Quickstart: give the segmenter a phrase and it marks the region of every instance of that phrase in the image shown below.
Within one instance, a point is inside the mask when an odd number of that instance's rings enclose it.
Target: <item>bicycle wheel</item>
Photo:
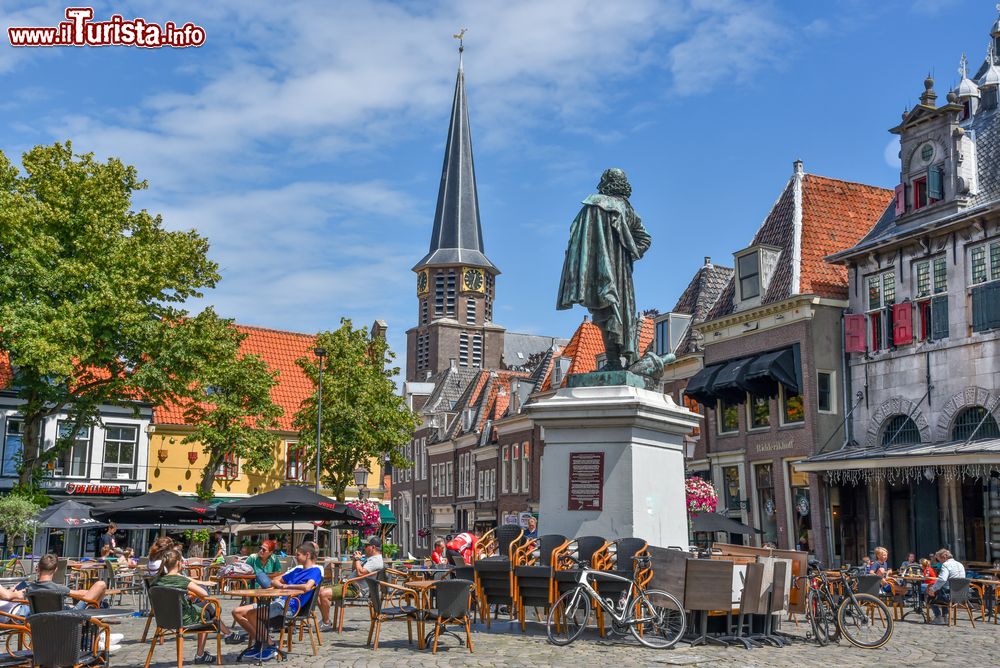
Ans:
[[[631,633],[644,646],[656,649],[666,649],[675,645],[683,635],[686,629],[686,613],[677,599],[665,590],[646,589],[635,602],[632,619],[628,620]]]
[[[549,642],[558,646],[565,646],[577,639],[582,633],[589,619],[591,611],[590,597],[582,587],[577,587],[564,593],[551,607],[547,616],[546,631]]]
[[[830,617],[825,613],[824,608],[825,604],[822,596],[818,595],[816,591],[811,590],[808,595],[806,605],[806,609],[814,639],[820,647],[829,644],[830,621]]]
[[[846,639],[857,647],[869,649],[879,648],[886,644],[891,637],[893,630],[893,621],[889,610],[886,605],[875,596],[868,594],[855,594],[853,599],[849,596],[845,597],[837,611],[837,624]]]

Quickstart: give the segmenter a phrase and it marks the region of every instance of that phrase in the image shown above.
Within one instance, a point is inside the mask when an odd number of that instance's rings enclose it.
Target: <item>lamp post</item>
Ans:
[[[360,464],[354,472],[354,478],[355,484],[358,489],[358,497],[359,501],[363,501],[367,499],[369,495],[366,485],[369,473],[365,467]]]
[[[321,443],[322,409],[323,373],[325,357],[327,353],[326,348],[318,347],[313,350],[319,361],[318,394],[317,392],[317,422],[316,445],[316,460],[315,491],[318,495],[320,492],[321,460]],[[318,527],[314,523],[314,541],[318,544],[319,531]]]

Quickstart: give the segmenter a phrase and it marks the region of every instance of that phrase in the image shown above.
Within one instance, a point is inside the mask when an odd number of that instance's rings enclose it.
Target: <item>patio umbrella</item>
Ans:
[[[215,523],[216,517],[214,510],[210,507],[193,498],[183,497],[168,491],[163,490],[111,503],[93,511],[92,516],[100,520],[139,524],[157,525],[161,527],[166,524],[183,525],[191,524],[198,525]]]
[[[93,508],[72,500],[68,500],[48,507],[39,512],[36,518],[37,528],[62,529],[83,529],[107,527],[106,523],[94,519],[91,515]]]
[[[764,533],[764,532],[727,517],[718,513],[700,513],[692,516],[692,529],[696,532],[723,532],[745,534]]]
[[[293,538],[295,521],[307,522],[324,520],[337,521],[360,520],[364,518],[359,511],[325,496],[320,495],[307,488],[292,485],[281,487],[272,491],[246,498],[220,504],[215,508],[219,516],[239,520],[244,523],[267,523],[291,521]]]

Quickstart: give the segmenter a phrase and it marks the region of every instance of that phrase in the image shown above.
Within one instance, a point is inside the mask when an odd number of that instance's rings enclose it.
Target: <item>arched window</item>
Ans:
[[[956,418],[952,428],[952,440],[966,441],[971,437],[975,440],[994,438],[1000,438],[1000,428],[995,418],[987,412],[983,406],[970,406],[961,411]]]
[[[921,440],[919,429],[913,419],[906,415],[896,415],[889,419],[885,424],[882,436],[882,446],[912,444],[919,443]]]

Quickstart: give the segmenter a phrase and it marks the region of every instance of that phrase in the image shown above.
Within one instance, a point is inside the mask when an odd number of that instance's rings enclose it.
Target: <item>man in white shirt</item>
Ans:
[[[950,595],[949,580],[958,579],[964,579],[966,575],[964,565],[957,561],[948,549],[943,548],[934,555],[942,564],[937,581],[929,586],[926,594],[933,598],[930,602],[934,617],[933,624],[946,624],[947,620],[942,615],[941,607],[950,604]]]

